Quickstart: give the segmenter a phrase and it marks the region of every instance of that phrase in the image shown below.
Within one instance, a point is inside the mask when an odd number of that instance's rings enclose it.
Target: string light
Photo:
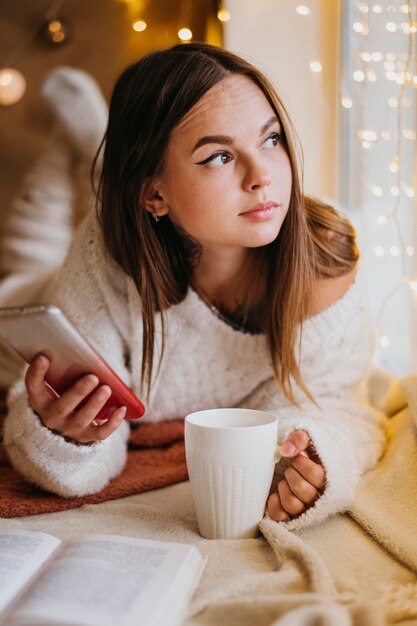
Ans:
[[[50,44],[55,46],[63,44],[68,42],[69,36],[69,24],[67,20],[61,17],[57,17],[46,21],[42,28],[42,32],[46,43]]]
[[[363,71],[359,70],[357,70],[353,72],[353,79],[357,82],[361,82],[365,79],[365,75]]]
[[[303,15],[304,16],[309,15],[310,11],[310,9],[305,5],[300,5],[296,7],[296,10],[299,15]]]
[[[147,23],[143,20],[139,19],[132,21],[132,28],[137,32],[143,32],[147,27]]]
[[[230,12],[226,9],[224,8],[220,8],[218,11],[217,15],[218,19],[222,22],[226,22],[230,20],[231,16]]]
[[[315,73],[320,73],[322,70],[322,66],[320,62],[318,61],[311,61],[310,64],[310,69]]]
[[[396,55],[391,51],[386,54],[384,64],[385,76],[387,80],[397,85],[399,89],[398,97],[388,97],[388,106],[397,111],[396,130],[395,136],[396,142],[396,150],[389,166],[389,171],[396,176],[396,182],[390,186],[390,194],[395,198],[393,208],[390,214],[378,216],[376,220],[378,225],[383,226],[389,218],[392,219],[398,239],[400,245],[391,245],[388,250],[391,257],[401,259],[402,269],[402,278],[383,299],[377,319],[380,324],[386,307],[404,283],[417,295],[417,280],[413,280],[407,275],[405,261],[405,257],[413,257],[415,253],[413,245],[405,245],[398,214],[402,195],[401,190],[406,198],[414,198],[415,194],[414,188],[403,183],[401,165],[402,140],[415,141],[417,133],[411,128],[403,128],[402,109],[412,107],[409,98],[405,98],[405,89],[408,85],[417,86],[417,75],[412,75],[409,70],[413,52],[412,34],[417,31],[415,22],[411,20],[412,10],[411,0],[400,7],[400,11],[408,15],[408,23],[403,22],[399,26],[393,21],[388,20],[385,24],[386,31],[393,34],[397,32],[402,33],[408,37],[408,50],[399,55],[399,60],[395,65]],[[390,344],[388,336],[380,329],[380,344],[382,348],[387,348]],[[383,189],[377,185],[371,185],[370,190],[374,196],[383,196]],[[385,254],[385,249],[379,245],[374,248],[374,254],[381,259]],[[388,130],[382,130],[379,135],[386,141],[390,141],[392,137]],[[371,53],[372,61],[379,62],[384,58],[382,53]],[[382,13],[382,5],[373,5],[372,9],[374,13]],[[391,4],[388,8],[388,13],[395,13],[395,6]],[[368,58],[366,52],[362,52],[361,56],[362,60]]]
[[[13,68],[2,68],[0,71],[0,105],[7,106],[17,103],[23,96],[26,90],[26,81],[23,75],[17,70]]]
[[[193,34],[191,30],[187,27],[182,27],[184,28],[180,28],[178,32],[178,36],[180,40],[186,42],[191,41]]]

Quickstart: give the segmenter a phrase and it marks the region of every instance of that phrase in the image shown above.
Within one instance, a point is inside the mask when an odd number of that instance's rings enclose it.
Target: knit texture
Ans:
[[[384,416],[368,404],[364,387],[373,350],[373,330],[359,285],[354,283],[344,296],[323,312],[305,321],[302,332],[300,363],[302,375],[318,405],[311,403],[296,389],[299,407],[290,405],[276,385],[264,336],[241,333],[217,318],[191,289],[183,302],[170,308],[166,314],[166,342],[164,358],[154,383],[143,421],[155,422],[183,417],[193,411],[207,408],[240,406],[273,412],[278,417],[280,443],[292,431],[299,428],[307,431],[326,470],[327,484],[324,493],[314,505],[298,518],[287,523],[292,530],[321,521],[334,512],[345,510],[351,505],[359,475],[376,463],[384,444]],[[140,299],[133,283],[107,255],[95,216],[90,214],[80,229],[59,278],[57,291],[53,299],[139,397],[145,396],[140,384],[142,331]],[[98,491],[120,472],[125,462],[128,428],[125,422],[108,440],[89,446],[75,446],[45,428],[28,406],[25,392],[17,387],[13,391],[10,402],[10,412],[5,425],[5,442],[11,462],[29,480],[46,489],[62,495],[80,496]],[[161,324],[158,316],[156,322],[157,357],[160,350]],[[159,364],[156,357],[155,376]]]

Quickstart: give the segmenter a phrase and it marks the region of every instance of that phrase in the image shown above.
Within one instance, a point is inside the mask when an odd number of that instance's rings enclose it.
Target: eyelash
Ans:
[[[225,151],[219,151],[202,161],[197,163],[199,165],[204,165],[212,163],[216,158],[223,155],[227,155],[228,159],[229,160],[224,163],[228,163],[230,160],[230,155]],[[271,133],[266,139],[265,142],[273,138],[276,139],[277,142],[274,147],[276,147],[280,142],[282,138],[281,134],[277,132],[273,132],[275,133]]]

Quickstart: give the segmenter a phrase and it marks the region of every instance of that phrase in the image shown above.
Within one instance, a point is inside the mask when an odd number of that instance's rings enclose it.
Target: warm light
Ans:
[[[391,195],[395,196],[393,197],[398,197],[400,194],[400,189],[396,186],[392,186],[390,189]]]
[[[398,100],[395,98],[392,97],[388,99],[388,105],[392,108],[394,108],[398,107]]]
[[[311,63],[310,61],[310,68],[313,72],[318,73],[322,71],[322,66],[320,62],[316,61],[312,61]]]
[[[368,141],[364,141],[363,140],[362,145],[364,149],[368,149],[372,146],[371,145]]]
[[[342,97],[342,98],[341,102],[343,107],[348,109],[352,108],[353,104],[352,99],[348,97]]]
[[[374,62],[378,62],[382,61],[383,57],[383,54],[379,52],[375,52],[373,53],[372,53],[371,57]]]
[[[61,30],[62,26],[61,22],[58,20],[52,20],[52,21],[48,23],[48,29],[51,33],[55,33]]]
[[[356,70],[353,74],[353,79],[358,82],[360,82],[364,80],[365,79],[365,75],[363,71],[359,70]]]
[[[307,15],[310,13],[310,9],[305,5],[298,5],[296,9],[297,13],[301,15]]]
[[[406,248],[406,252],[408,256],[414,256],[414,247],[412,246],[407,246]]]
[[[362,52],[360,56],[362,60],[364,60],[366,62],[370,62],[372,59],[372,57],[370,53],[368,52]]]
[[[58,44],[62,44],[68,41],[69,33],[69,24],[66,19],[55,16],[55,17],[46,19],[41,28],[40,32],[44,39],[47,44],[54,46]]]
[[[3,70],[1,74],[0,75],[0,86],[4,86],[3,87],[7,86],[11,84],[13,79],[12,73],[7,71],[8,70]]]
[[[382,197],[383,195],[383,189],[380,187],[375,185],[371,187],[371,193],[377,197]]]
[[[384,69],[388,71],[394,71],[395,69],[395,63],[391,61],[385,61],[384,64]]]
[[[147,28],[147,24],[145,21],[141,20],[134,20],[132,23],[132,28],[137,32],[142,32]]]
[[[226,22],[230,20],[231,16],[230,12],[226,9],[222,8],[219,10],[217,14],[218,19],[222,22]]]
[[[403,137],[410,140],[414,140],[416,139],[416,135],[414,131],[409,129],[404,129],[402,132]]]
[[[181,28],[178,32],[178,36],[181,41],[189,41],[191,40],[193,35],[191,30],[188,28]]]
[[[358,7],[360,11],[360,12],[365,13],[365,14],[369,12],[369,9],[367,5],[363,3],[360,3]]]
[[[410,198],[414,198],[415,196],[415,190],[411,187],[405,186],[404,184],[404,191],[407,197]]]
[[[354,32],[363,33],[364,29],[364,27],[363,23],[359,22],[355,22],[353,25],[353,29],[356,31]]]
[[[386,56],[387,60],[392,61],[394,61],[396,59],[396,55],[394,53],[390,52],[386,54]]]
[[[379,5],[374,5],[372,8],[374,12],[378,14],[382,12],[382,7]]]
[[[393,160],[390,165],[389,168],[389,170],[393,173],[394,173],[398,172],[399,168],[399,164],[397,160]]]
[[[378,138],[378,134],[374,131],[364,129],[366,130],[359,130],[358,133],[359,138],[364,140],[367,141],[376,141]]]
[[[405,4],[403,5],[402,5],[400,9],[403,13],[408,14],[409,8],[408,10],[408,6],[409,5]]]
[[[64,32],[60,31],[56,32],[54,32],[51,37],[52,41],[56,43],[60,43],[61,42],[65,39],[65,35]]]
[[[372,82],[374,82],[377,80],[377,76],[375,72],[372,70],[368,70],[366,74],[367,79]]]
[[[388,141],[391,140],[391,133],[388,131],[385,130],[381,132],[381,136],[384,140]]]
[[[0,105],[6,106],[14,104],[22,98],[26,89],[26,81],[23,75],[19,71],[12,68],[4,68],[0,70]]]
[[[386,30],[393,33],[394,31],[395,33],[397,29],[397,25],[393,22],[387,22],[385,26]]]
[[[383,257],[385,253],[384,248],[381,246],[376,246],[374,251],[376,256],[381,257]]]
[[[413,290],[416,294],[417,292],[417,281],[406,281],[411,290]]]
[[[381,215],[377,217],[376,221],[378,225],[383,225],[387,222],[386,217],[387,216]]]
[[[381,336],[380,341],[381,346],[385,348],[389,346],[389,340],[387,336],[386,335],[382,335],[384,336]]]

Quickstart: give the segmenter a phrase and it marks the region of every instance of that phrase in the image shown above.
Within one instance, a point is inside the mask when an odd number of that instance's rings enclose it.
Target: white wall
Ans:
[[[338,66],[338,28],[341,0],[257,0],[228,0],[225,4],[231,14],[231,19],[224,25],[224,46],[243,56],[265,72],[272,81],[283,100],[294,122],[303,147],[305,160],[305,190],[309,194],[337,199],[337,152]],[[320,60],[324,70],[318,74],[312,72],[309,66],[311,60]],[[309,16],[301,16],[295,11],[298,4],[309,5],[310,12]]]

